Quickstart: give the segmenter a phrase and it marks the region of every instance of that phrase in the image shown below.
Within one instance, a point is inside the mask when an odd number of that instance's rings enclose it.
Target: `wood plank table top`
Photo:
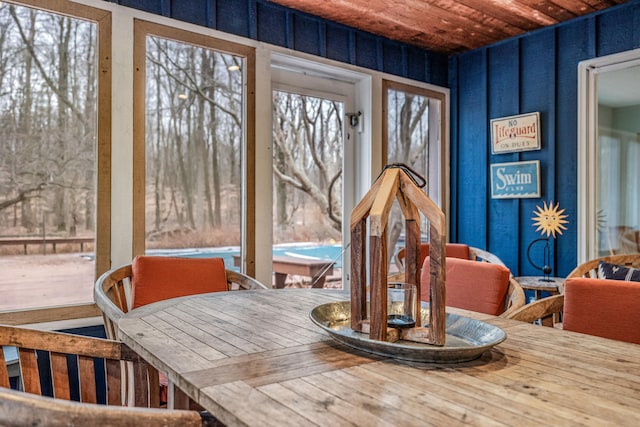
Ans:
[[[161,371],[190,396],[226,424],[255,426],[356,425],[454,426],[459,425],[545,425],[640,425],[640,345],[616,341],[449,308],[449,312],[475,318],[500,327],[507,333],[507,339],[474,361],[456,364],[444,364],[405,362],[361,352],[336,342],[309,319],[311,308],[323,303],[349,299],[347,292],[322,289],[279,289],[275,290],[223,292],[168,300],[132,310],[119,321],[119,337]]]

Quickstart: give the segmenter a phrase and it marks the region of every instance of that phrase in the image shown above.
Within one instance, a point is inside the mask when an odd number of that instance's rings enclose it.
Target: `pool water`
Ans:
[[[272,256],[288,256],[320,260],[329,260],[335,262],[334,268],[342,268],[342,244],[320,245],[309,243],[305,244],[291,244],[274,246]],[[146,255],[167,256],[173,256],[193,258],[201,258],[218,257],[223,258],[226,268],[236,271],[240,268],[233,266],[233,256],[240,254],[240,247],[211,247],[209,248],[173,249],[168,249],[148,250]]]

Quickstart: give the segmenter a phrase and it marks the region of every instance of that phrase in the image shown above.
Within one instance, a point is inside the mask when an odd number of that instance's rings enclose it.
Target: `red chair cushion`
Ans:
[[[565,283],[565,290],[563,314],[563,329],[612,339],[640,344],[640,284],[636,282],[631,282],[616,280],[589,278],[569,278]]]
[[[132,263],[132,309],[151,303],[167,299],[190,295],[227,290],[226,273],[223,258],[187,258],[152,256],[137,256]]]
[[[503,314],[505,308],[505,301],[509,285],[510,271],[502,265],[450,257],[446,257],[446,305],[472,311],[495,315]],[[429,269],[430,257],[427,257],[423,264],[421,275],[421,299],[429,302],[429,294],[430,278]]]

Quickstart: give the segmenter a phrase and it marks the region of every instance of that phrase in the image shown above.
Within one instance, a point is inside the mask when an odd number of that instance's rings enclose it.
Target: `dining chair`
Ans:
[[[446,257],[446,305],[467,310],[505,317],[509,316],[514,311],[525,305],[526,299],[523,289],[507,268],[503,265],[453,257]],[[430,257],[426,257],[421,270],[421,295],[423,301],[429,301],[430,270],[429,272]]]
[[[102,312],[107,338],[117,339],[117,321],[132,308],[170,298],[206,292],[242,290],[268,289],[265,285],[254,279],[241,273],[226,269],[221,258],[190,258],[147,256],[136,256],[131,264],[109,270],[98,278],[94,287],[94,300]],[[144,289],[142,295],[139,289]]]
[[[217,421],[208,413],[202,415],[196,411],[159,409],[158,393],[150,393],[157,385],[158,379],[150,365],[131,349],[121,342],[77,335],[0,325],[0,426],[86,426],[90,425],[111,426],[161,425],[166,426],[191,426],[216,425]],[[3,346],[16,348],[19,359],[19,390],[11,389]],[[128,390],[121,385],[121,361],[128,361],[137,380],[135,389]]]
[[[109,270],[99,277],[94,286],[94,301],[102,311],[106,334],[109,339],[117,339],[117,322],[130,310],[147,304],[171,298],[209,292],[244,290],[261,290],[268,289],[265,285],[244,274],[225,269],[223,260],[219,258],[189,258],[154,256],[136,256],[131,264]],[[187,399],[178,388],[168,389],[166,376],[160,374],[161,389],[160,393],[163,401],[167,401],[170,395],[181,402],[170,402],[176,407],[186,407]]]
[[[604,263],[616,265],[633,268],[640,268],[640,253],[636,253],[632,254],[621,254],[598,257],[585,262],[579,265],[568,274],[566,278],[579,277],[599,278],[598,270],[601,263]]]
[[[626,268],[640,268],[640,254],[620,254],[600,257],[589,260],[579,265],[570,272],[565,280],[559,288],[559,295],[555,295],[532,302],[511,314],[511,318],[531,323],[535,322],[543,325],[563,329],[564,288],[567,280],[573,278],[605,279],[605,275],[603,271],[599,271],[602,263],[612,266],[618,266]]]
[[[602,279],[587,277],[571,277],[566,280],[564,286],[564,294],[550,296],[530,303],[512,313],[509,318],[530,323],[540,320],[543,325],[576,332],[640,344],[640,309],[640,283],[621,280]]]

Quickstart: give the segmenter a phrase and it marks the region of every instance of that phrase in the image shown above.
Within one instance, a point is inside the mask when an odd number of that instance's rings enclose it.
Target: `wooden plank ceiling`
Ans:
[[[627,2],[628,0],[412,0],[270,0],[275,3],[375,34],[437,52],[453,54],[481,47],[514,36]]]

